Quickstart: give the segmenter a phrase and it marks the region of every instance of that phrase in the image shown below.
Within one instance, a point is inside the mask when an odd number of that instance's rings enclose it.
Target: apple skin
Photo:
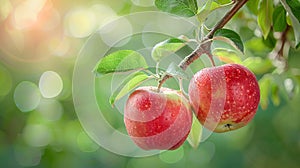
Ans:
[[[226,64],[221,66],[215,67],[205,68],[196,73],[191,80],[189,86],[189,97],[190,103],[198,119],[203,126],[212,131],[217,132],[225,132],[237,129],[247,125],[252,119],[256,113],[260,99],[260,92],[258,83],[254,74],[244,66],[237,64]]]
[[[124,113],[124,122],[128,134],[139,147],[145,150],[151,150],[155,149],[162,150],[172,150],[176,149],[182,145],[186,139],[190,131],[192,123],[192,111],[188,100],[184,97],[180,91],[178,91],[162,87],[158,93],[156,87],[147,86],[145,87],[141,87],[135,90],[129,97],[126,103]]]

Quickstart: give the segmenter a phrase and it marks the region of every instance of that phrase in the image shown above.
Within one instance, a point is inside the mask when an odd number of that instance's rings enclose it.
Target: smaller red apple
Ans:
[[[146,86],[148,87],[141,87],[135,90],[129,97],[125,105],[124,120],[128,134],[139,147],[145,150],[159,149],[160,150],[173,150],[181,146],[186,139],[190,131],[192,122],[192,112],[188,100],[184,97],[180,91],[178,91],[166,88],[161,88],[159,93],[156,87]]]
[[[215,132],[224,132],[240,128],[248,124],[255,114],[260,100],[260,92],[258,83],[254,74],[244,66],[236,64],[227,64],[217,67],[205,68],[196,73],[191,80],[189,86],[189,97],[191,105],[198,119],[203,126]]]

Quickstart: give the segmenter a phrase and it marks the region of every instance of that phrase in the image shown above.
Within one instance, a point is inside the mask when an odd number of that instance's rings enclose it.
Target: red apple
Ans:
[[[224,132],[237,129],[247,125],[254,116],[257,110],[260,99],[260,92],[258,83],[254,74],[244,66],[236,64],[224,64],[226,65],[215,67],[205,68],[196,73],[191,80],[189,86],[189,95],[190,103],[198,119],[203,126],[215,132]]]
[[[173,150],[181,146],[186,139],[190,131],[192,122],[192,112],[188,100],[184,97],[180,91],[178,91],[166,88],[161,88],[159,93],[156,87],[146,86],[148,87],[141,87],[135,90],[129,97],[125,105],[124,120],[128,134],[139,147],[146,150],[158,149],[161,150]]]

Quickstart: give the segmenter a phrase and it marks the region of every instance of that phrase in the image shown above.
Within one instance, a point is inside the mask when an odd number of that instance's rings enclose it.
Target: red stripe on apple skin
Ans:
[[[161,88],[159,94],[156,87],[140,87],[130,95],[125,105],[124,120],[127,131],[129,135],[138,146],[146,150],[157,149],[163,149],[161,150],[170,149],[170,150],[177,149],[184,142],[188,135],[191,128],[192,120],[192,114],[190,106],[187,99],[178,91],[173,90],[166,88]]]
[[[260,98],[260,93],[258,84],[255,75],[249,70],[241,65],[235,64],[224,64],[226,65],[215,67],[205,68],[195,74],[193,78],[191,79],[189,87],[189,96],[191,104],[199,121],[207,128],[215,132],[224,132],[234,130],[247,125],[253,118],[257,110]]]

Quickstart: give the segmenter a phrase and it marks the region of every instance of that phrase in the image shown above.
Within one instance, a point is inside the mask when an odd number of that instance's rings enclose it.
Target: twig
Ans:
[[[273,51],[269,54],[269,58],[273,61],[273,65],[276,67],[279,72],[280,73],[286,71],[288,68],[288,64],[286,58],[284,57],[286,53],[285,52],[286,47],[288,44],[287,39],[287,35],[290,29],[290,26],[287,26],[285,30],[281,33],[280,38],[277,42],[275,47]]]
[[[239,9],[245,5],[248,0],[236,0],[236,2],[235,4],[225,15],[211,30],[203,39],[195,50],[189,55],[182,60],[178,65],[181,69],[186,70],[187,67],[193,62],[197,59],[203,54],[211,55],[210,50],[211,45],[213,36],[215,32],[219,29],[223,28],[225,24],[229,22],[234,15],[236,14]],[[171,75],[167,74],[159,81],[158,87],[158,91],[159,93],[160,89],[165,81],[172,77]]]

